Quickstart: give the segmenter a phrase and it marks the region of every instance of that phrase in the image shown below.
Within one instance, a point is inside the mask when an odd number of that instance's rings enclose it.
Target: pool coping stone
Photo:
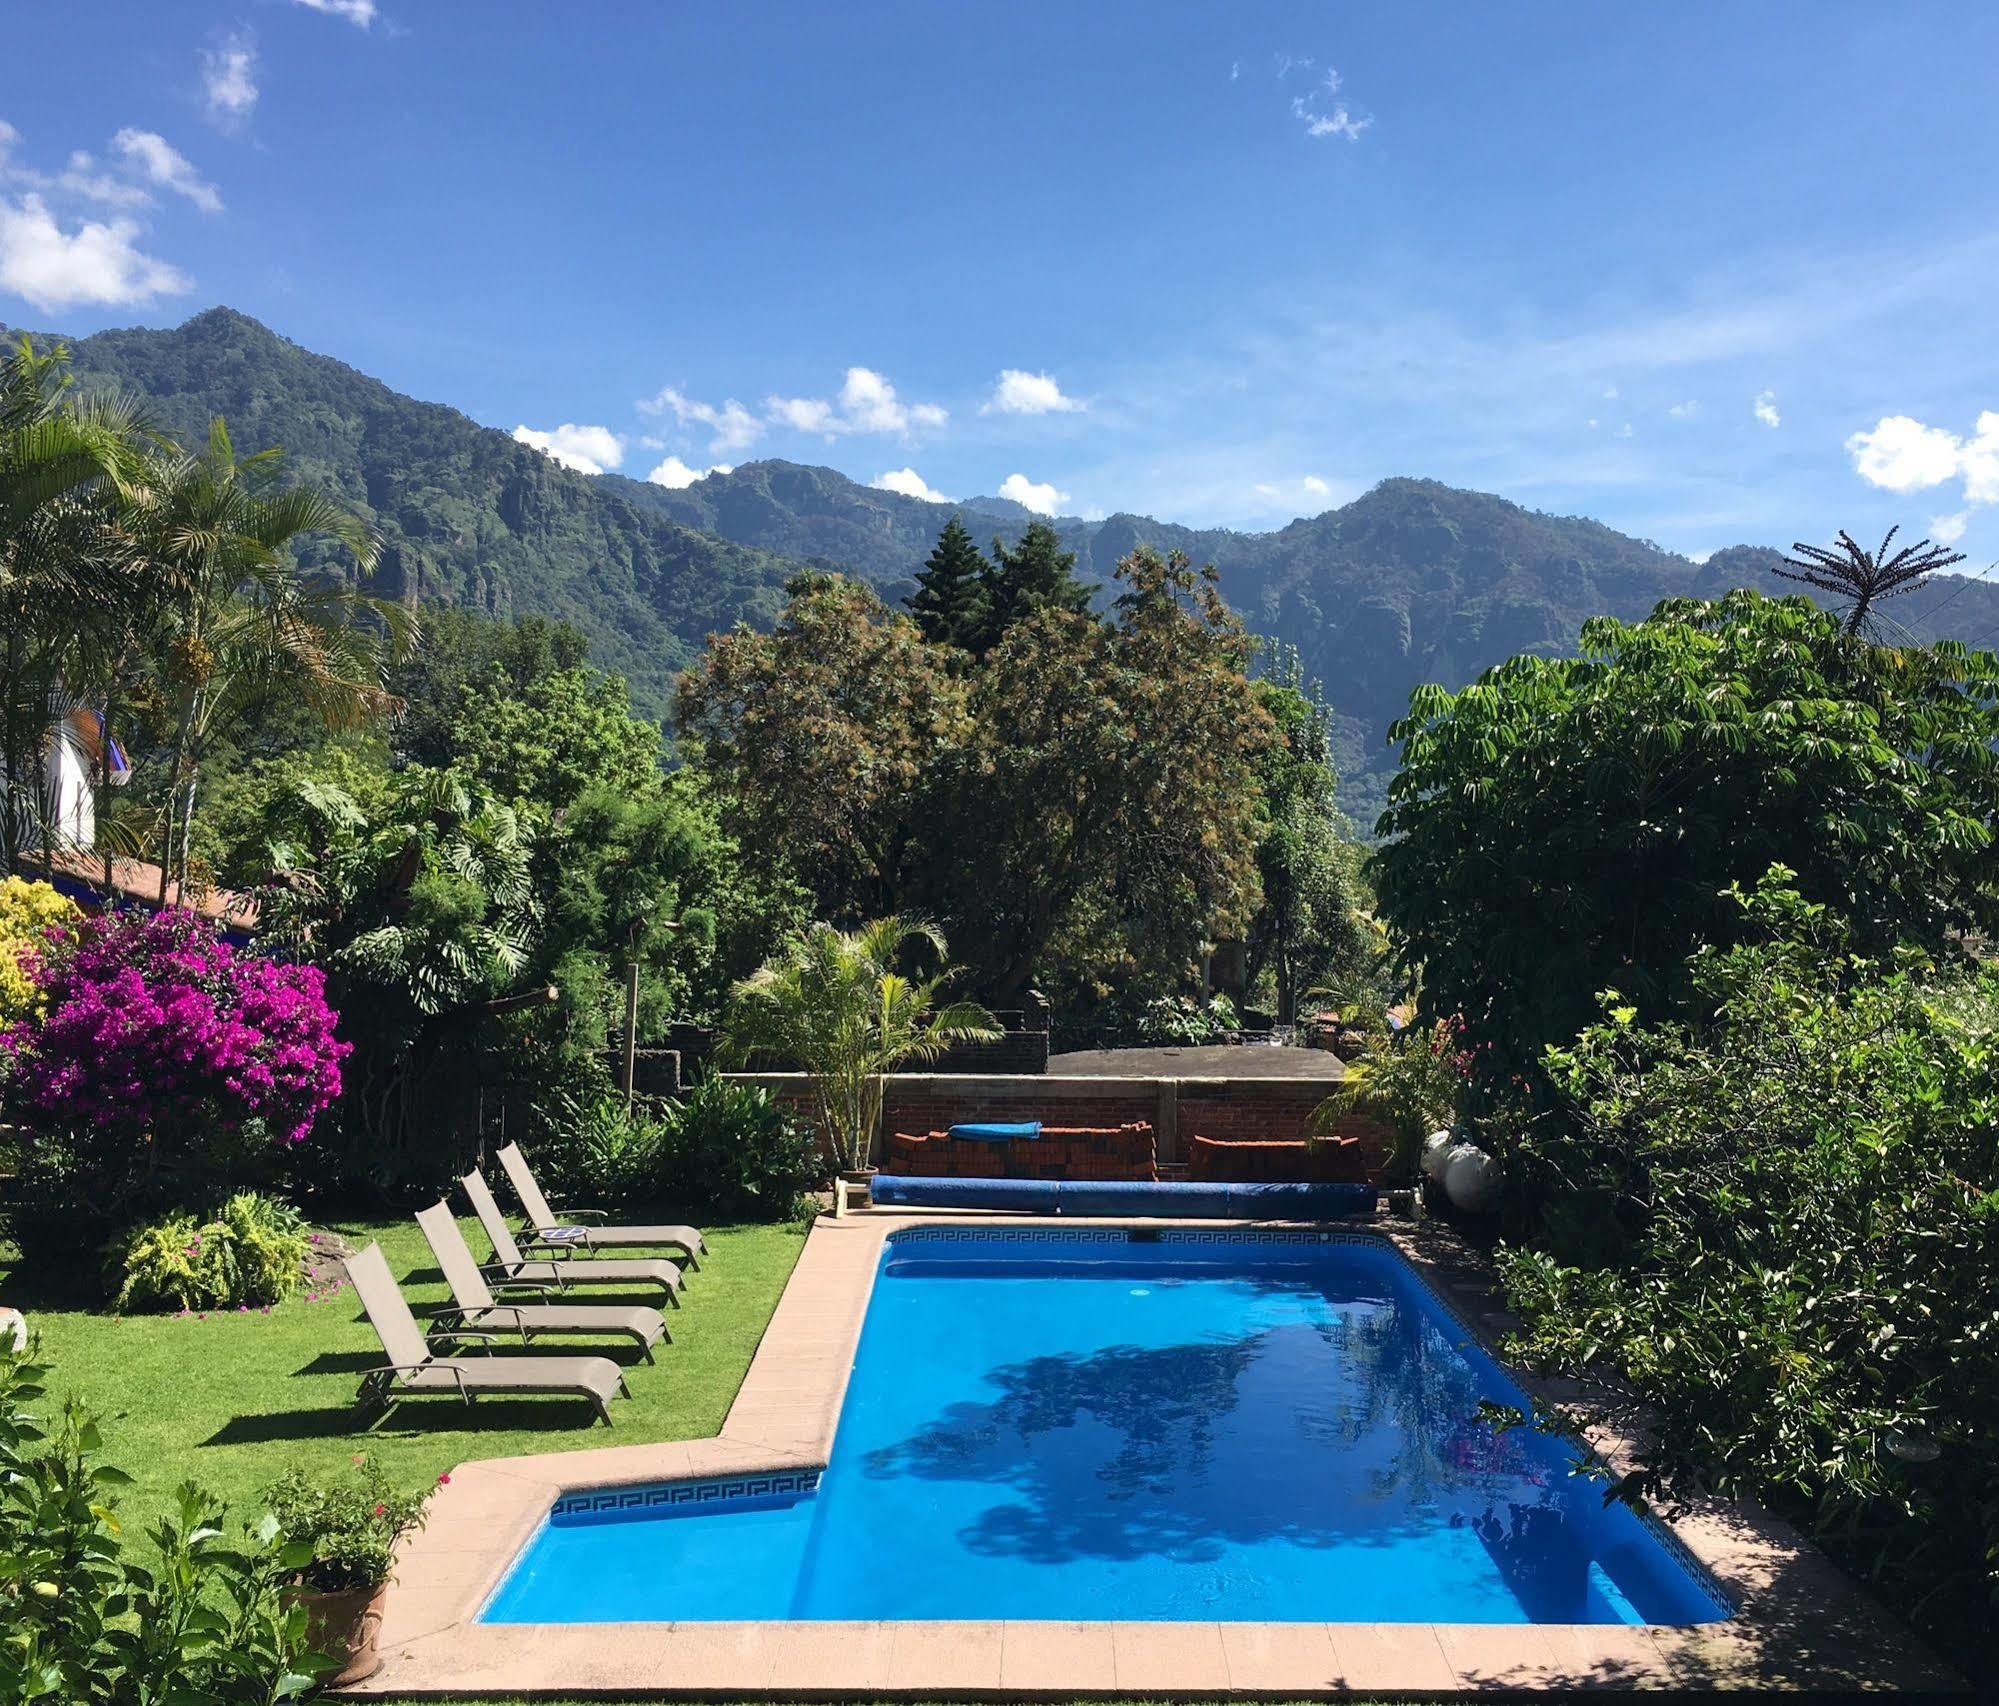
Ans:
[[[884,1241],[895,1231],[928,1226],[1118,1228],[1133,1219],[873,1209],[815,1222],[720,1431],[709,1438],[479,1460],[459,1465],[432,1497],[426,1527],[404,1539],[380,1634],[381,1670],[342,1698],[615,1693],[625,1697],[1050,1699],[1085,1695],[1193,1698],[1563,1693],[1591,1689],[1962,1695],[1967,1686],[1789,1525],[1749,1503],[1700,1501],[1668,1529],[1738,1607],[1726,1621],[1690,1626],[1156,1622],[660,1622],[568,1625],[478,1623],[478,1613],[558,1498],[599,1488],[809,1472],[826,1467]],[[1381,1214],[1361,1223],[1240,1222],[1230,1231],[1360,1233],[1388,1244],[1411,1263],[1458,1323],[1531,1395],[1561,1402],[1574,1389],[1514,1370],[1495,1345],[1504,1328],[1479,1306],[1490,1275],[1480,1256],[1444,1225]],[[1598,1428],[1589,1441],[1618,1473],[1633,1464],[1632,1440]],[[1216,1221],[1144,1220],[1146,1228],[1219,1230]],[[702,1283],[726,1283],[726,1273],[709,1269]]]

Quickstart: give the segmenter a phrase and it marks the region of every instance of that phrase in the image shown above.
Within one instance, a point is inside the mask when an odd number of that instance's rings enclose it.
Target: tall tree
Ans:
[[[1120,592],[1106,623],[1051,607],[1015,625],[973,678],[974,742],[952,772],[955,795],[934,868],[969,960],[981,969],[988,998],[1004,1005],[1037,977],[1061,969],[1070,988],[1132,980],[1169,985],[1192,978],[1216,939],[1241,936],[1257,903],[1258,758],[1273,734],[1244,672],[1252,644],[1219,595],[1215,573],[1142,547],[1117,565]]]
[[[1081,614],[1090,609],[1091,589],[1073,575],[1076,553],[1063,550],[1059,534],[1050,523],[1037,519],[1011,548],[997,538],[993,541],[990,562],[980,566],[980,604],[960,643],[980,657],[992,649],[1014,625],[1045,609]]]
[[[870,589],[842,577],[813,573],[793,578],[789,602],[771,634],[744,629],[713,639],[700,662],[682,677],[676,703],[676,723],[694,758],[718,782],[727,801],[724,825],[746,845],[785,860],[813,890],[824,917],[850,922],[895,912],[903,903],[938,823],[929,802],[942,756],[963,742],[966,730],[965,689],[947,667],[947,654],[926,642],[913,620],[889,611]]]
[[[918,589],[906,602],[924,637],[930,643],[971,649],[983,626],[984,582],[988,567],[960,518],[955,514],[946,524],[917,579]]]
[[[1329,754],[1330,712],[1321,698],[1306,689],[1295,651],[1279,658],[1277,672],[1254,683],[1257,702],[1273,720],[1273,738],[1259,756],[1257,767],[1265,815],[1255,857],[1263,897],[1247,932],[1248,981],[1253,988],[1267,970],[1273,983],[1278,1020],[1294,1021],[1300,995],[1314,985],[1364,983],[1374,943],[1358,900],[1360,858],[1336,804],[1336,776]]]

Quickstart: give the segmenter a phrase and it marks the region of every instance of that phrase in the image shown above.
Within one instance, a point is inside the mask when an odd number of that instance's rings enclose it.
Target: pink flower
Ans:
[[[451,1474],[447,1471],[439,1473],[437,1480],[437,1485],[448,1485],[451,1480]]]

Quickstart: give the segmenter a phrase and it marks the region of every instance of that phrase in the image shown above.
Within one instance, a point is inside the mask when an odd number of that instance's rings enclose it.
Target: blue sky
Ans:
[[[221,301],[408,391],[530,435],[571,460],[669,480],[768,454],[955,496],[1006,489],[1067,513],[1147,512],[1193,523],[1266,527],[1343,502],[1387,474],[1422,474],[1603,521],[1686,552],[1904,526],[1956,537],[1981,568],[1999,549],[1999,6],[1932,3],[1336,4],[679,5],[543,0],[74,0],[4,14],[12,58],[43,69],[0,94],[0,320],[73,332],[176,321]]]

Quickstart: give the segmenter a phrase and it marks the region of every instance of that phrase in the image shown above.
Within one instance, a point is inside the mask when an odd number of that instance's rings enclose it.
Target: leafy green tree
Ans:
[[[811,1080],[823,1133],[840,1165],[854,1170],[866,1166],[880,1119],[885,1078],[908,1064],[936,1059],[953,1042],[987,1040],[1001,1034],[991,1015],[974,1002],[942,1000],[949,969],[918,978],[897,969],[914,948],[927,949],[940,964],[946,958],[946,939],[933,926],[893,917],[873,921],[848,934],[822,925],[795,939],[777,956],[735,987],[727,1023],[727,1053],[738,1061],[766,1060],[801,1067]]]
[[[405,706],[394,730],[397,752],[411,762],[434,768],[449,768],[459,758],[461,718],[467,692],[499,672],[518,689],[526,689],[560,672],[583,669],[590,660],[587,638],[571,625],[539,616],[492,617],[478,611],[445,608],[428,615],[423,644],[395,663],[388,685]]]
[[[808,573],[789,583],[790,601],[770,634],[741,629],[713,639],[704,657],[680,680],[676,725],[692,756],[719,788],[724,824],[744,845],[783,859],[812,889],[822,916],[839,922],[885,912],[906,900],[938,825],[928,801],[943,757],[967,736],[965,689],[911,619],[888,611],[864,585],[835,576]]]
[[[1272,739],[1271,722],[1244,673],[1252,644],[1219,595],[1215,574],[1143,547],[1116,566],[1121,590],[1106,623],[1053,607],[1015,625],[972,677],[972,740],[952,771],[953,809],[931,821],[934,878],[989,997],[1003,1006],[1044,973],[1063,966],[1070,989],[1134,979],[1169,989],[1190,981],[1214,940],[1240,936],[1259,902],[1254,852],[1258,837],[1258,761]]]
[[[1336,777],[1330,757],[1330,715],[1324,703],[1287,677],[1255,682],[1255,699],[1272,721],[1274,737],[1262,750],[1257,767],[1264,812],[1263,829],[1256,847],[1256,865],[1262,899],[1247,928],[1248,978],[1252,990],[1268,974],[1280,1022],[1293,1022],[1301,995],[1315,986],[1367,984],[1375,936],[1361,913],[1359,859],[1336,805]]]
[[[660,730],[632,716],[625,680],[587,668],[566,668],[519,682],[498,664],[461,689],[459,710],[450,732],[453,763],[517,806],[563,812],[591,789],[607,789],[637,797],[657,792],[660,779]]]
[[[989,568],[959,516],[954,515],[946,524],[917,579],[918,589],[906,602],[925,639],[933,644],[969,649],[982,630],[984,619],[984,584]]]
[[[1458,693],[1419,688],[1395,733],[1403,752],[1372,870],[1380,907],[1403,965],[1420,969],[1429,1005],[1465,1017],[1486,1074],[1530,1070],[1545,1044],[1567,1042],[1589,1021],[1596,991],[1616,986],[1647,1016],[1670,1015],[1684,996],[1684,962],[1702,942],[1727,942],[1739,919],[1723,892],[1781,862],[1796,871],[1799,890],[1850,918],[1860,951],[1882,953],[1903,939],[1940,949],[1954,932],[1993,925],[1992,826],[1999,801],[1999,658],[1952,643],[1897,648],[1868,643],[1801,598],[1771,600],[1743,590],[1716,602],[1669,601],[1638,625],[1601,618],[1584,625],[1580,658],[1515,657]]]
[[[1018,542],[1010,547],[996,537],[991,546],[991,561],[981,566],[978,598],[963,623],[956,643],[983,658],[1016,624],[1046,609],[1081,614],[1090,610],[1092,590],[1073,575],[1076,553],[1063,550],[1058,532],[1047,522],[1038,520],[1030,524]]]

